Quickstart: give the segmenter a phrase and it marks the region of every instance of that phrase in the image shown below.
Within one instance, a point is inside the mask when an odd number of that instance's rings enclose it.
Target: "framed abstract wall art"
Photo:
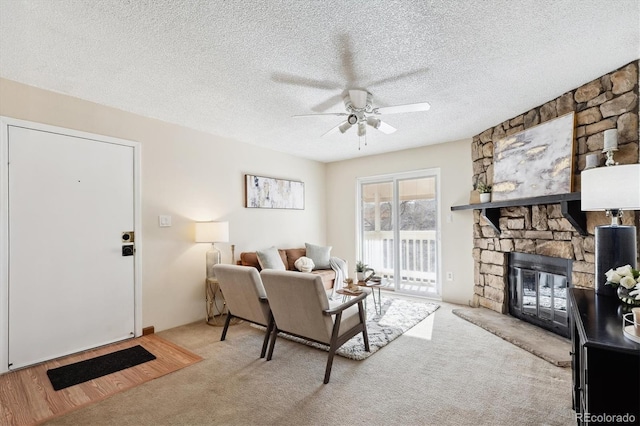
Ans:
[[[292,209],[304,210],[304,182],[245,174],[245,207],[250,208]]]
[[[573,174],[575,114],[572,112],[527,129],[494,142],[494,166],[492,201],[512,200],[540,196],[568,193],[572,191]]]

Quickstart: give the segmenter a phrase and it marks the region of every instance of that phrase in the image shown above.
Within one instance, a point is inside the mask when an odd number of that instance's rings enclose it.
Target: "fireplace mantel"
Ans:
[[[500,217],[500,208],[507,207],[515,207],[548,204],[560,204],[563,217],[569,221],[576,231],[583,235],[587,235],[586,214],[581,209],[581,192],[573,192],[571,193],[533,197],[520,199],[454,206],[450,207],[452,211],[461,210],[470,210],[474,209],[481,210],[481,214],[494,229],[500,233],[499,221]]]

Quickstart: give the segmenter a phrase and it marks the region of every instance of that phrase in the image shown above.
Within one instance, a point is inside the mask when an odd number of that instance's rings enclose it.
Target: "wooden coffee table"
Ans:
[[[362,282],[358,282],[358,287],[364,287],[362,291],[367,291],[367,289],[370,289],[370,294],[372,295],[374,303],[374,308],[377,315],[381,314],[381,297],[380,288],[385,286],[380,283],[372,284],[368,283]],[[352,292],[345,288],[337,290],[336,291],[337,294],[343,295],[343,302],[349,296],[357,296],[362,293],[356,293]],[[375,290],[377,287],[378,293],[376,298]],[[365,309],[366,307],[367,300],[365,297]]]
[[[347,299],[347,297],[353,297],[358,296],[364,292],[368,294],[372,294],[373,290],[361,289],[363,290],[359,292],[355,292],[349,291],[346,287],[336,290],[336,293],[342,295],[343,297],[343,304]],[[366,311],[366,308],[367,298],[364,299],[365,309]]]

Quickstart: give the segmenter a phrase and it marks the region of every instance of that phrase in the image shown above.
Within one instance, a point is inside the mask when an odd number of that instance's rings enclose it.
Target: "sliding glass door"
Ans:
[[[399,292],[432,297],[440,297],[438,226],[438,186],[439,173],[437,169],[386,176],[360,179],[358,185],[360,202],[359,221],[359,237],[360,259],[385,279],[389,286]]]

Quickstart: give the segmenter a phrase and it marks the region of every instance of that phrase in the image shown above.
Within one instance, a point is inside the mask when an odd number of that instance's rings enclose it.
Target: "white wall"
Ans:
[[[142,144],[142,241],[143,327],[154,325],[157,331],[204,319],[204,260],[207,244],[193,244],[193,222],[201,220],[228,220],[230,224],[230,240],[236,247],[236,259],[241,251],[254,250],[273,245],[281,247],[300,247],[306,242],[333,245],[333,254],[346,258],[353,266],[356,259],[355,199],[356,177],[361,177],[437,167],[441,169],[442,271],[454,271],[454,282],[442,282],[443,300],[467,304],[473,295],[472,211],[450,212],[450,205],[467,204],[471,178],[470,139],[461,141],[335,163],[327,165],[283,154],[59,94],[0,78],[0,115],[83,131],[137,141]],[[247,209],[243,207],[245,173],[301,180],[305,183],[305,210]],[[163,228],[158,227],[158,214],[173,217],[173,227]],[[230,262],[230,244],[221,244],[224,262]],[[449,215],[454,219],[452,223],[446,222]]]
[[[197,131],[63,95],[0,79],[0,115],[140,142],[142,146],[142,246],[140,252],[142,259],[143,327],[154,325],[157,331],[204,319],[205,314],[204,289],[206,244],[193,244],[193,221],[226,220],[230,223],[230,244],[219,245],[225,262],[231,262],[230,245],[236,244],[236,259],[241,251],[251,251],[273,245],[281,247],[301,247],[306,242],[325,244],[326,227],[325,204],[325,165]],[[305,183],[305,210],[290,210],[248,209],[244,207],[244,173],[299,180]],[[172,215],[173,226],[165,229],[158,226],[158,215]]]
[[[450,271],[454,273],[454,281],[442,281],[442,300],[450,302],[468,305],[472,299],[474,286],[472,250],[473,244],[473,210],[451,212],[450,207],[454,205],[469,204],[469,192],[472,188],[471,138],[458,141],[350,160],[328,164],[326,184],[327,194],[327,242],[333,246],[332,254],[345,258],[352,269],[357,259],[356,198],[356,178],[375,176],[408,171],[436,168],[440,168],[441,210],[441,263],[443,272]]]

